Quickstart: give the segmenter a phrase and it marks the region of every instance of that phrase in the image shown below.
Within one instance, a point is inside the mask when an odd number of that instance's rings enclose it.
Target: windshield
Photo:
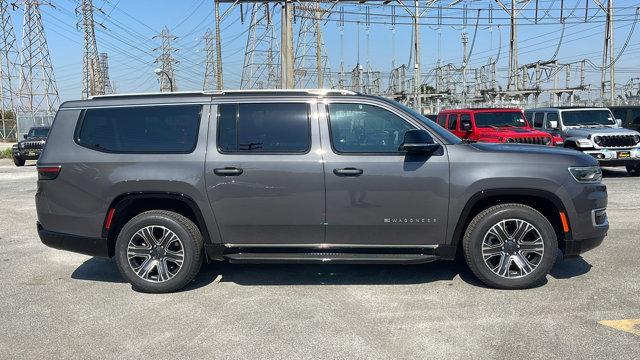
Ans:
[[[479,112],[475,114],[475,119],[476,127],[526,127],[527,123],[523,116],[521,112],[517,111],[511,112]]]
[[[398,102],[382,98],[385,101],[391,103],[396,106],[400,108],[411,115],[418,120],[426,125],[428,129],[436,133],[443,138],[448,142],[452,144],[457,144],[462,142],[462,140],[450,132],[438,125],[434,122],[428,118],[420,114],[414,110]]]
[[[47,137],[49,130],[49,128],[33,128],[29,130],[28,137],[30,138],[43,137]]]
[[[608,110],[573,110],[569,111],[562,111],[562,121],[565,126],[577,126],[600,125],[615,125],[615,121],[611,114]]]

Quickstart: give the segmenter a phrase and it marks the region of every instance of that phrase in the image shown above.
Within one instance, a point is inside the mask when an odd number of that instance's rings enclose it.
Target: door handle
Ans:
[[[232,167],[226,167],[222,168],[218,168],[214,169],[214,173],[217,175],[222,176],[237,176],[242,174],[243,173],[243,169],[242,168]]]
[[[340,169],[334,169],[333,171],[335,175],[342,176],[359,176],[363,174],[363,170],[350,167],[346,168]]]

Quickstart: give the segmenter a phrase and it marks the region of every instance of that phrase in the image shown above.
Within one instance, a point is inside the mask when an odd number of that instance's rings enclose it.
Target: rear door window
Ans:
[[[221,152],[226,153],[240,152],[247,153],[306,153],[310,148],[310,133],[309,106],[305,103],[267,103],[263,104],[243,103],[241,104],[222,104],[218,106],[218,147]]]
[[[76,134],[76,141],[79,145],[99,151],[118,153],[188,153],[193,151],[196,145],[202,109],[202,105],[165,105],[163,106],[138,106],[115,108],[92,108],[84,110]]]
[[[437,124],[443,127],[447,126],[446,125],[446,115],[442,114],[437,116]]]
[[[542,128],[544,123],[544,113],[542,112],[537,112],[534,114],[533,121],[533,127],[536,128]]]
[[[448,125],[448,129],[451,130],[456,130],[457,128],[457,121],[458,115],[456,114],[450,114],[449,116]]]

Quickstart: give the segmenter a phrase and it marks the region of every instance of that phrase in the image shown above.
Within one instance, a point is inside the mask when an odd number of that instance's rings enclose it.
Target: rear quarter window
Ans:
[[[83,111],[76,132],[76,141],[79,145],[99,151],[117,153],[189,153],[195,149],[202,110],[202,105],[166,105],[164,106],[145,106],[114,108],[103,108],[87,109]]]

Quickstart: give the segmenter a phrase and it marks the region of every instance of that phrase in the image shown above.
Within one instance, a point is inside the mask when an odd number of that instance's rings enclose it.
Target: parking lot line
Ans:
[[[604,320],[597,322],[602,325],[603,325],[622,331],[630,333],[637,336],[640,336],[640,319],[623,319],[619,320]]]

